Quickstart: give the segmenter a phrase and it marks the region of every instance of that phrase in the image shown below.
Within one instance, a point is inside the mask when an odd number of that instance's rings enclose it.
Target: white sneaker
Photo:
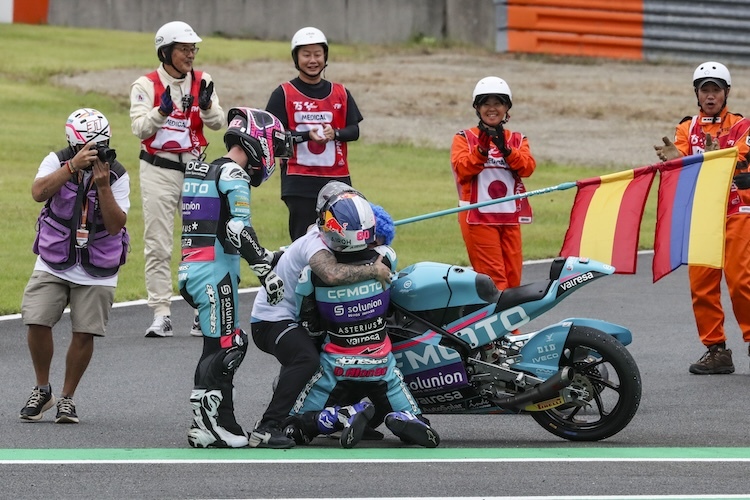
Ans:
[[[195,314],[191,329],[190,330],[190,335],[196,337],[202,337],[203,333],[201,327],[198,314]]]
[[[144,337],[150,338],[162,337],[173,337],[173,332],[172,325],[170,316],[155,316],[152,325],[148,329]]]

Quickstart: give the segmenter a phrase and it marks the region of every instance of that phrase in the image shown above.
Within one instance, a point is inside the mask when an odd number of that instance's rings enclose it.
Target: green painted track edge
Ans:
[[[750,447],[681,448],[677,447],[629,448],[442,448],[433,449],[413,448],[369,448],[349,449],[308,447],[282,450],[244,448],[240,449],[193,449],[187,448],[144,448],[122,449],[97,448],[85,449],[0,449],[0,462],[39,461],[191,461],[201,460],[244,461],[288,460],[313,462],[327,460],[343,461],[422,460],[468,461],[475,460],[631,460],[750,460]]]

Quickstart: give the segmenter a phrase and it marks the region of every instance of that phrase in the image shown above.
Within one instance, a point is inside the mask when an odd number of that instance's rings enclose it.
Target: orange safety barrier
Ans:
[[[643,13],[643,0],[544,0],[507,0],[507,6],[547,7],[574,8],[588,10],[598,10],[622,12],[625,11]]]
[[[49,5],[49,0],[13,0],[13,23],[36,24],[47,24],[48,11]]]
[[[531,32],[514,32],[508,31],[508,51],[513,52],[540,53],[550,54],[613,58],[622,59],[643,60],[643,40],[631,38],[602,36],[598,35],[578,35],[563,33]]]
[[[507,11],[508,15],[508,29],[580,34],[593,34],[639,38],[643,36],[643,13],[607,12],[603,11],[554,8],[515,7],[509,6]]]
[[[641,60],[643,56],[643,0],[508,0],[506,9],[507,19],[507,49],[511,52],[525,52]]]

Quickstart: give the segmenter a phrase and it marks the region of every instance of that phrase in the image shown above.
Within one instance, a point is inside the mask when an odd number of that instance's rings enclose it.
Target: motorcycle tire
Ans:
[[[612,336],[590,327],[573,326],[566,341],[564,355],[561,359],[560,366],[572,366],[576,372],[570,388],[579,389],[583,405],[571,403],[542,412],[531,412],[531,416],[546,430],[562,438],[573,441],[597,441],[613,436],[625,428],[634,416],[640,404],[642,389],[640,372],[632,356],[626,348]]]

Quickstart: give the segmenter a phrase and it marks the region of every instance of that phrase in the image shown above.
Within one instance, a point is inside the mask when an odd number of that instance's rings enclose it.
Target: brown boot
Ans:
[[[689,369],[689,373],[702,375],[709,374],[732,374],[735,370],[732,360],[732,351],[718,345],[713,345],[708,347],[708,351],[702,356],[698,362],[690,365]]]

